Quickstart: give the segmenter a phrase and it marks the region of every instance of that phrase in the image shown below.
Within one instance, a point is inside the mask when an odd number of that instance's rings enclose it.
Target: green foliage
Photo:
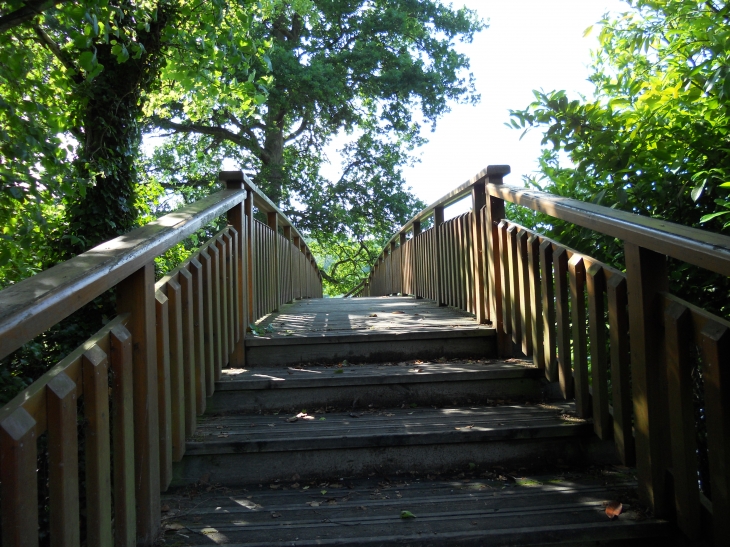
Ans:
[[[612,19],[601,20],[600,49],[595,53],[592,80],[595,85],[595,100],[569,99],[564,91],[535,92],[535,101],[526,110],[512,111],[511,126],[526,130],[536,126],[544,129],[543,144],[552,146],[542,151],[539,176],[526,179],[527,185],[536,185],[554,193],[686,225],[720,229],[722,217],[727,214],[726,181],[730,180],[730,148],[726,144],[730,130],[729,7],[715,3],[695,0],[667,1],[636,0],[628,2],[633,10]],[[537,214],[531,220],[543,226],[551,236],[618,267],[624,267],[620,243]],[[711,304],[718,291],[727,291],[726,280],[682,266],[672,269],[673,280],[686,287],[684,296]],[[713,308],[724,314],[726,305],[717,303]],[[566,154],[570,161],[561,163]]]

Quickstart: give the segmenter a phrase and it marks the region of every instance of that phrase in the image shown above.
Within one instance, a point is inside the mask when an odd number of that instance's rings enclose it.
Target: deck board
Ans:
[[[409,297],[370,297],[366,298],[331,298],[302,300],[283,305],[279,311],[265,316],[256,324],[264,333],[263,337],[272,339],[290,337],[327,336],[339,336],[359,333],[364,334],[378,334],[402,332],[470,330],[491,329],[487,326],[478,324],[473,315],[450,307],[441,307],[431,300],[416,299]]]

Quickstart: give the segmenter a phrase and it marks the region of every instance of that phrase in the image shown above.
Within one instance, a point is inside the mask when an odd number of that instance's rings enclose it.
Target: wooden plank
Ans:
[[[488,320],[487,308],[487,297],[485,284],[486,276],[484,229],[485,221],[484,223],[483,211],[486,204],[486,195],[483,183],[479,183],[472,186],[472,220],[471,224],[472,242],[472,257],[474,286],[475,290],[474,295],[474,310],[478,323],[483,324]]]
[[[220,327],[221,349],[221,368],[226,367],[228,363],[229,350],[232,346],[230,339],[231,332],[229,323],[230,319],[229,308],[230,303],[228,285],[229,276],[228,278],[229,259],[226,242],[221,234],[213,242],[219,254],[219,278],[220,312]]]
[[[553,267],[553,251],[551,241],[545,240],[540,244],[539,249],[540,254],[542,305],[543,311],[543,330],[545,365],[545,372],[547,380],[551,382],[558,381],[557,359],[556,352],[556,318],[554,284]]]
[[[570,399],[574,397],[574,389],[571,359],[570,330],[569,293],[568,278],[568,253],[564,247],[558,246],[554,252],[553,261],[555,269],[554,277],[556,298],[557,337],[558,353],[558,378],[562,394],[565,399]]]
[[[586,269],[582,256],[574,254],[568,262],[571,303],[572,337],[573,343],[574,383],[575,388],[576,410],[580,418],[590,418],[592,410],[592,403],[590,399],[590,389],[588,373],[588,364],[586,322],[586,298],[585,294],[586,276]]]
[[[83,377],[85,432],[86,503],[87,545],[112,545],[112,536],[111,456],[108,393],[108,357],[97,345],[84,353],[82,368]]]
[[[730,361],[730,328],[718,322],[709,321],[702,330],[699,342],[703,362],[705,405],[707,429],[707,440],[713,517],[712,524],[714,545],[719,546],[726,545],[730,532],[730,489],[730,448],[727,443],[730,438],[730,371],[727,366]]]
[[[606,290],[606,282],[603,267],[598,263],[593,263],[586,269],[586,286],[588,302],[588,312],[591,366],[593,407],[592,411],[594,430],[597,436],[604,440],[612,437],[612,420],[609,411],[607,341],[606,324],[606,311],[604,301],[604,297]]]
[[[683,261],[726,276],[730,276],[730,237],[653,218],[547,193],[491,184],[487,184],[486,189],[489,195],[526,207],[621,240],[629,244]]]
[[[247,329],[249,323],[253,323],[255,319],[255,299],[254,295],[255,289],[255,274],[254,272],[255,264],[254,260],[255,254],[254,246],[255,240],[253,210],[253,197],[251,193],[248,193],[244,203],[245,223],[246,227],[242,242],[244,247],[243,251],[245,255],[246,279],[246,300],[248,304],[248,317],[243,327],[244,331]]]
[[[506,346],[505,351],[509,350],[509,355],[512,355],[512,306],[511,281],[512,273],[510,268],[511,264],[510,259],[511,247],[507,230],[510,224],[505,220],[501,220],[498,226],[500,239],[499,243],[500,257],[499,257],[501,276],[502,318],[502,326],[501,331],[505,333],[505,340]]]
[[[169,306],[167,297],[159,290],[156,294],[157,362],[157,377],[159,434],[160,482],[160,489],[165,492],[172,480],[172,429],[169,342]]]
[[[215,324],[214,316],[213,285],[214,279],[213,277],[212,258],[208,251],[208,247],[199,251],[198,258],[202,267],[203,299],[203,328],[205,344],[205,384],[207,396],[212,396],[215,388],[215,373],[216,351]]]
[[[47,396],[48,423],[49,507],[50,524],[49,528],[51,545],[55,547],[79,545],[80,537],[78,474],[77,397],[76,383],[64,373],[60,373],[48,383],[46,392]]]
[[[635,440],[632,431],[632,411],[633,405],[631,397],[630,379],[629,338],[627,282],[623,277],[613,276],[607,280],[607,287],[610,343],[611,377],[613,408],[613,432],[618,455],[624,465],[631,466],[635,461]]]
[[[521,296],[519,288],[519,280],[520,274],[518,264],[517,233],[518,229],[516,225],[509,223],[507,229],[507,239],[506,243],[507,259],[509,262],[509,276],[508,280],[510,292],[510,316],[512,340],[514,346],[521,349],[522,345],[522,339],[521,316],[522,312],[521,305]]]
[[[196,318],[194,301],[195,295],[192,274],[184,267],[179,273],[179,281],[181,289],[181,300],[183,363],[184,407],[185,436],[192,436],[196,426],[197,404],[196,375],[196,362],[199,357],[196,351],[196,335],[195,322]]]
[[[225,245],[226,257],[226,289],[227,297],[226,302],[228,333],[227,337],[228,343],[227,358],[226,363],[230,366],[230,357],[234,350],[236,342],[236,312],[235,305],[236,301],[235,292],[234,263],[234,259],[233,236],[228,232],[224,232],[221,237]]]
[[[694,383],[692,376],[692,363],[689,349],[694,342],[693,337],[686,336],[693,331],[690,311],[684,306],[675,302],[668,302],[664,315],[668,396],[672,404],[668,407],[671,435],[672,470],[677,527],[691,539],[698,540],[701,536],[701,508],[697,475],[698,468],[695,416],[692,390]]]
[[[9,287],[0,292],[0,358],[4,357],[114,286],[174,245],[178,243],[243,199],[243,192],[223,190],[176,211],[119,237],[104,243],[70,260],[57,265]]]
[[[36,468],[37,464],[37,445],[36,422],[26,410],[20,407],[4,418],[0,425],[0,485],[3,503],[0,514],[3,545],[7,547],[38,547],[38,504],[37,493],[38,489]]]
[[[246,327],[248,322],[247,315],[246,284],[245,280],[246,274],[246,252],[243,245],[246,228],[245,202],[231,208],[227,214],[227,219],[231,229],[233,257],[234,315],[234,346],[231,356],[231,367],[241,368],[245,366],[245,349],[244,342]],[[228,189],[236,189],[243,188],[243,180],[234,179],[225,181]],[[291,227],[287,227],[289,238],[291,238]]]
[[[212,306],[213,328],[211,333],[214,352],[214,363],[213,380],[217,381],[220,377],[225,357],[224,352],[225,330],[223,321],[222,298],[223,298],[221,277],[222,275],[221,254],[215,242],[211,242],[206,249],[211,258],[211,274],[210,283],[212,291]]]
[[[444,263],[444,257],[441,252],[441,240],[440,242],[442,227],[444,223],[444,211],[443,207],[438,207],[434,209],[434,229],[432,233],[432,244],[433,252],[432,256],[426,258],[428,261],[435,265],[433,279],[433,292],[439,305],[446,305],[444,297],[442,273],[442,267]]]
[[[128,327],[134,341],[133,352],[135,447],[135,470],[137,531],[138,541],[144,544],[152,544],[157,538],[160,526],[159,449],[159,430],[158,413],[155,312],[154,279],[154,265],[151,261],[117,286],[117,308],[119,313],[129,313],[130,317]]]
[[[133,351],[131,334],[123,325],[117,325],[110,332],[110,366],[112,373],[112,433],[114,501],[114,547],[134,547],[136,543],[136,510],[135,495],[134,438],[133,389]]]
[[[522,352],[525,356],[529,356],[533,354],[533,328],[532,305],[532,292],[534,292],[530,283],[530,272],[528,252],[528,240],[531,234],[527,230],[520,229],[516,236],[517,267],[520,301],[520,330],[522,334]]]
[[[203,264],[195,257],[190,261],[189,268],[192,277],[193,297],[193,306],[195,350],[195,383],[196,411],[198,415],[202,415],[206,408],[206,398],[208,394],[207,385],[207,373],[208,363],[213,361],[210,353],[212,349],[207,342],[206,331],[206,324],[208,320],[206,303],[207,293],[204,282],[205,270]]]
[[[663,329],[661,323],[663,312],[663,300],[659,292],[667,291],[668,279],[666,267],[666,257],[630,243],[624,242],[628,294],[632,295],[629,316],[631,364],[631,381],[634,405],[634,428],[636,443],[636,460],[640,500],[651,508],[659,518],[671,513],[672,500],[667,496],[665,476],[667,466],[669,439],[666,388],[666,373],[663,367]]]
[[[180,461],[185,451],[185,420],[186,416],[185,407],[185,365],[183,355],[182,289],[179,283],[172,279],[167,282],[168,311],[170,396],[172,457],[173,461]]]

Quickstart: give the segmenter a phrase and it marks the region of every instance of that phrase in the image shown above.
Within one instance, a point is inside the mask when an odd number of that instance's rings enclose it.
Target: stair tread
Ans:
[[[569,417],[573,412],[574,405],[569,403],[555,404],[521,404],[451,408],[407,408],[328,412],[323,409],[310,409],[311,416],[291,422],[292,414],[276,414],[208,417],[201,420],[193,437],[186,444],[187,454],[305,450],[365,446],[394,446],[470,442],[507,439],[557,437],[589,434],[592,430],[592,424]]]
[[[486,359],[472,360],[455,359],[448,362],[439,362],[415,360],[395,363],[385,363],[354,365],[339,367],[334,366],[276,367],[256,367],[249,369],[224,369],[221,378],[216,384],[216,390],[266,389],[277,388],[282,389],[308,387],[405,383],[517,378],[535,378],[541,376],[543,372],[529,362],[515,359],[507,360]]]
[[[211,542],[246,545],[320,545],[335,544],[370,545],[431,542],[460,544],[470,541],[482,545],[501,544],[510,537],[509,544],[532,545],[573,540],[616,539],[663,535],[667,529],[665,522],[647,517],[635,505],[635,482],[632,476],[620,472],[607,476],[595,470],[585,475],[555,474],[509,477],[514,482],[506,482],[505,478],[488,472],[480,478],[459,476],[445,478],[401,476],[395,478],[345,479],[300,484],[292,477],[270,484],[256,484],[234,489],[201,483],[164,497],[163,503],[173,508],[166,520],[167,536],[189,545]],[[618,519],[610,522],[605,513],[605,502],[618,500],[625,504],[625,513]],[[410,511],[416,518],[401,519],[401,511]]]

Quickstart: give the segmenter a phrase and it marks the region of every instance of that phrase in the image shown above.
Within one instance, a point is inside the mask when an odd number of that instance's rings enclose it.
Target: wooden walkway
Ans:
[[[336,336],[356,333],[375,334],[401,332],[490,329],[485,325],[478,325],[473,315],[451,307],[438,306],[434,301],[409,297],[373,297],[369,298],[331,298],[300,300],[293,303],[282,305],[279,311],[266,316],[259,321],[258,326],[262,335],[267,338],[325,336]]]

